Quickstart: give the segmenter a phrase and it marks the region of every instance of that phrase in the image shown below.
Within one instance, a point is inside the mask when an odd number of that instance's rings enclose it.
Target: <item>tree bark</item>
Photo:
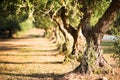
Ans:
[[[66,49],[65,48],[66,52],[65,51],[66,55],[69,55],[70,54],[72,50],[73,42],[74,41],[72,36],[71,35],[67,30],[68,29],[64,28],[64,26],[63,22],[60,17],[56,17],[55,19],[54,17],[54,20],[57,24],[58,25],[60,30],[63,34],[66,42],[65,41],[65,45],[64,45]]]
[[[81,58],[80,65],[73,71],[77,72],[84,73],[89,73],[93,72],[98,69],[100,68],[104,68],[108,67],[106,68],[110,67],[110,66],[106,60],[104,59],[100,45],[102,38],[106,32],[109,28],[109,27],[112,23],[113,22],[117,12],[120,8],[120,0],[113,0],[110,5],[108,9],[105,12],[98,22],[93,29],[91,29],[83,24],[85,24],[85,20],[83,23],[82,27],[81,27],[83,31],[83,35],[85,36],[86,40],[87,46],[85,50],[83,55],[82,56],[82,60]],[[82,25],[82,20],[81,23]]]
[[[56,41],[58,48],[60,51],[60,53],[64,51],[63,45],[65,42],[65,40],[63,34],[60,30],[58,26],[56,26],[55,33],[56,37]],[[64,47],[66,48],[66,46]],[[65,50],[66,50],[67,49],[65,49]]]
[[[61,44],[63,43],[61,42],[62,40],[61,41],[62,36],[58,26],[57,25],[55,31],[56,39],[56,43]]]
[[[74,40],[76,38],[77,30],[74,29],[70,24],[68,19],[67,8],[66,10],[65,6],[62,6],[58,12],[60,13],[56,15],[58,16],[54,16],[53,20],[56,22],[59,27],[60,30],[63,34],[65,38],[65,43],[63,45],[63,51],[65,51],[66,55],[65,60],[66,62],[67,60],[66,59],[69,58],[70,53],[72,52]]]
[[[83,6],[80,10],[81,11],[84,13],[83,17],[80,21],[79,25],[78,26],[78,30],[76,36],[77,34],[77,36],[74,41],[73,49],[72,54],[76,56],[76,57],[80,57],[80,55],[84,53],[86,42],[86,41],[85,37],[89,36],[87,35],[91,33],[89,33],[90,27],[90,23],[91,15],[91,11],[88,4],[87,4],[85,0],[81,0],[79,2],[84,5]]]

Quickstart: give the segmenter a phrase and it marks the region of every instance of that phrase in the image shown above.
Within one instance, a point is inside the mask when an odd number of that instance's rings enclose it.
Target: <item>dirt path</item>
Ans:
[[[70,64],[62,64],[64,57],[63,55],[57,55],[58,53],[56,44],[53,44],[52,41],[51,41],[47,39],[42,37],[44,31],[42,30],[38,30],[34,29],[25,34],[23,38],[15,39],[4,40],[0,41],[0,80],[32,80],[30,79],[35,80],[41,80],[46,79],[44,80],[52,79],[56,76],[57,77],[59,77],[59,75],[63,74],[72,70],[73,68],[74,67]],[[61,66],[63,67],[60,67]]]
[[[25,33],[23,36],[23,37],[15,39],[1,40],[0,41],[0,80],[57,80],[55,79],[61,77],[61,75],[71,71],[78,65],[78,63],[73,63],[75,62],[64,64],[61,62],[64,60],[64,56],[59,54],[57,53],[59,53],[57,49],[57,45],[48,39],[42,37],[44,33],[44,31],[40,29],[41,30],[35,29],[33,29]],[[119,74],[115,74],[113,77],[113,75],[109,75],[106,77],[110,77],[110,80],[114,80],[114,78],[116,78],[115,80],[120,80]],[[106,57],[109,62],[113,63],[112,59],[111,59],[109,54],[105,54],[104,56]],[[119,68],[118,72],[120,70]],[[98,76],[99,78],[99,75]]]

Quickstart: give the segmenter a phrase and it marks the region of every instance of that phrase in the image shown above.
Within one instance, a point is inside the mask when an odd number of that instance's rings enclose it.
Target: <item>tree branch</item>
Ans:
[[[112,0],[112,3],[111,1],[110,5],[103,15],[99,20],[98,22],[92,30],[93,31],[91,31],[93,35],[92,39],[93,37],[94,43],[94,44],[99,46],[104,35],[109,29],[110,25],[113,23],[114,19],[116,16],[117,12],[120,8],[120,0]]]
[[[108,9],[107,9],[103,15],[99,20],[98,22],[93,29],[94,32],[97,33],[102,33],[103,34],[107,32],[109,28],[109,25],[113,24],[111,23],[113,22],[118,10],[120,9],[120,0],[113,0],[110,5]]]

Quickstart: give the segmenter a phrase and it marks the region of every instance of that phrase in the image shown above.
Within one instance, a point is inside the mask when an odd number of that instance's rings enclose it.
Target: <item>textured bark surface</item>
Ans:
[[[60,30],[63,34],[65,39],[65,43],[63,45],[63,50],[61,51],[65,51],[66,55],[65,59],[66,58],[69,58],[70,53],[73,51],[73,47],[74,41],[77,37],[77,30],[76,30],[70,25],[68,15],[67,14],[67,10],[65,6],[62,6],[59,11],[59,14],[57,15],[53,18],[55,22],[56,22],[59,27]],[[66,62],[66,59],[65,60]]]
[[[89,6],[88,8],[88,3],[87,5],[85,0],[80,0],[80,3],[84,5],[83,6],[80,10],[81,11],[84,13],[83,17],[80,21],[80,24],[78,26],[78,30],[76,36],[77,34],[77,36],[74,41],[73,49],[72,54],[76,56],[77,57],[79,57],[79,55],[83,54],[85,49],[86,44],[86,40],[85,37],[86,37],[90,34],[89,29],[90,31],[90,26],[91,12]]]
[[[86,40],[82,33],[82,30],[80,29],[77,35],[77,38],[74,39],[74,42],[72,54],[73,56],[74,54],[77,59],[80,55],[78,54],[82,54],[85,49],[86,44]]]
[[[77,32],[79,32],[81,27],[82,31],[82,32],[86,40],[87,45],[84,51],[84,55],[83,53],[82,57],[80,61],[80,65],[72,72],[86,73],[90,74],[96,70],[101,69],[105,69],[110,68],[110,66],[106,60],[104,59],[103,55],[103,51],[102,51],[100,46],[101,40],[103,36],[109,28],[109,27],[112,23],[113,22],[117,12],[120,8],[120,0],[113,0],[110,5],[108,9],[105,12],[98,22],[95,26],[94,28],[90,28],[90,19],[91,13],[88,7],[88,6],[84,0],[81,0],[83,5],[83,8],[80,10],[82,10],[84,14],[83,19],[82,19],[79,27],[79,31]],[[76,40],[76,45],[78,45],[77,43],[79,43],[79,40],[78,41]],[[79,34],[78,33],[78,38],[79,38]],[[80,50],[79,46],[78,49],[79,50]],[[76,49],[78,48],[76,47],[75,47]]]
[[[63,49],[64,47],[63,51],[65,48],[66,52],[64,52],[68,55],[69,54],[72,52],[72,48],[74,40],[72,36],[64,26],[63,21],[62,22],[61,17],[57,17],[54,19],[59,27],[60,31],[63,33],[65,40],[65,44],[62,46],[64,46]]]

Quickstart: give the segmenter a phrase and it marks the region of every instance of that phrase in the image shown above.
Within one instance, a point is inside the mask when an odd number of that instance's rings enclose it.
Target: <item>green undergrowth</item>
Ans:
[[[24,35],[24,33],[27,33],[25,32],[35,27],[34,26],[34,25],[32,21],[28,19],[23,22],[19,23],[20,27],[21,27],[21,31],[18,32],[14,35],[19,36]]]
[[[115,42],[111,41],[104,41],[101,43],[102,49],[103,47],[103,52],[106,53],[113,53],[114,51],[113,45],[114,47],[113,43]]]

